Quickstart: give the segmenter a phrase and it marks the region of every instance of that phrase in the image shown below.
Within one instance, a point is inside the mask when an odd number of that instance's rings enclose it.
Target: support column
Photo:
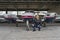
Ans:
[[[16,21],[16,27],[18,27],[18,21]],[[18,10],[17,12],[17,18],[18,16]]]

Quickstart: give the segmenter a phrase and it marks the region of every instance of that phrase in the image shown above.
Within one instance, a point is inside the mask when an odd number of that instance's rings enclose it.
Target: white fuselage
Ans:
[[[23,13],[22,18],[33,18],[34,17],[34,13],[26,12],[28,13]]]

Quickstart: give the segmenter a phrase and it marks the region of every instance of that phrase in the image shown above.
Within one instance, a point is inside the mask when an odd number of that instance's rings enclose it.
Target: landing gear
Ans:
[[[26,22],[27,28],[26,28],[28,32],[30,30],[29,23],[29,21],[27,19]]]
[[[46,22],[42,22],[42,26],[45,27],[46,27]]]

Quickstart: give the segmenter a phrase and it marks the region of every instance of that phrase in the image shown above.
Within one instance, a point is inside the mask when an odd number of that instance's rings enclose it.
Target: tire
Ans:
[[[46,27],[46,22],[43,22],[42,25],[44,27]]]

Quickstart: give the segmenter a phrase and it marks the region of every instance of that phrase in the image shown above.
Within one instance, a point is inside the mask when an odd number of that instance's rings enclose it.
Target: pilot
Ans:
[[[37,27],[39,32],[41,28],[41,21],[39,17],[39,15],[36,15],[33,20],[32,27],[33,27],[33,31],[37,31],[36,30]]]

